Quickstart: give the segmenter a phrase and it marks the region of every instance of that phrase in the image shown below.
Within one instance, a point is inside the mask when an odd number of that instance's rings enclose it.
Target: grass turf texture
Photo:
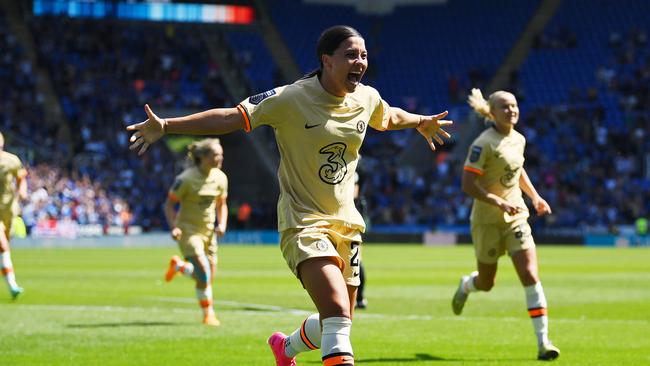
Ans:
[[[314,309],[305,292],[287,269],[278,248],[266,246],[221,246],[219,269],[214,289],[216,310],[223,326],[216,328],[203,326],[191,281],[178,275],[170,284],[162,280],[170,256],[176,252],[175,248],[15,249],[12,254],[19,282],[27,292],[13,303],[5,289],[0,292],[0,365],[275,365],[265,340],[274,330],[290,333]],[[452,316],[450,301],[460,276],[474,270],[472,247],[426,247],[411,245],[366,245],[364,249],[369,305],[368,310],[356,312],[352,338],[357,365],[536,365],[536,342],[526,310],[524,295],[508,257],[502,258],[495,288],[489,293],[471,294],[462,316]],[[568,365],[637,365],[650,363],[650,314],[650,250],[542,246],[538,249],[542,278],[549,304],[551,339],[562,349],[562,356],[554,363]],[[298,365],[320,365],[320,353],[316,351],[298,356]]]

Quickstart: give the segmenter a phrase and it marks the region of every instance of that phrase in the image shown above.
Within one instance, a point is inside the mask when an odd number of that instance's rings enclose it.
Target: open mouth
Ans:
[[[353,71],[348,74],[347,79],[349,82],[355,85],[358,85],[361,79],[362,75],[363,74],[359,71]]]

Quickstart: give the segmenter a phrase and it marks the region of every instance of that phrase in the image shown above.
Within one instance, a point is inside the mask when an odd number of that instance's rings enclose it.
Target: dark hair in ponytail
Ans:
[[[320,77],[323,67],[322,58],[323,54],[332,55],[343,41],[351,37],[358,37],[363,38],[359,32],[351,26],[343,25],[337,25],[327,29],[321,33],[317,43],[316,52],[317,58],[319,62],[319,68],[315,69],[304,76],[301,79],[309,78],[317,75]]]

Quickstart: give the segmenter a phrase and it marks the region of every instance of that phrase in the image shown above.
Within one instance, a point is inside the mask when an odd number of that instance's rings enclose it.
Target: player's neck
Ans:
[[[323,73],[319,79],[319,82],[324,90],[328,93],[334,97],[339,98],[344,98],[347,93],[346,91],[336,87],[336,84],[334,80]]]
[[[213,168],[213,167],[205,165],[197,165],[198,169],[202,174],[207,175],[208,175]]]
[[[493,126],[493,127],[496,131],[502,135],[507,136],[509,135],[514,128],[514,125],[508,124],[501,124],[495,123]]]

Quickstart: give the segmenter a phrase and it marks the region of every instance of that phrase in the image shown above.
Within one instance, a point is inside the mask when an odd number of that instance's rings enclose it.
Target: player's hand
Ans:
[[[533,206],[534,206],[538,216],[541,216],[553,213],[550,207],[550,205],[542,198],[540,197],[534,200],[533,201]]]
[[[182,235],[182,231],[180,228],[176,227],[174,227],[171,232],[171,234],[172,238],[176,241],[180,240],[180,239]]]
[[[501,200],[498,205],[500,209],[508,214],[508,215],[513,216],[524,211],[524,208],[514,205],[505,200]]]
[[[446,120],[442,120],[448,115],[448,111],[443,111],[445,112],[430,116],[422,116],[419,124],[416,128],[419,133],[425,138],[428,144],[433,151],[437,150],[433,141],[434,139],[438,144],[443,145],[444,141],[442,137],[449,139],[452,136],[441,127],[445,126],[452,125],[454,121]]]
[[[225,234],[226,230],[227,229],[223,228],[217,226],[215,229],[215,234],[218,236],[223,236]]]
[[[127,126],[127,131],[135,131],[129,140],[130,144],[130,150],[135,150],[139,148],[138,155],[142,155],[147,150],[150,145],[164,135],[165,129],[166,121],[156,116],[147,103],[144,108],[148,118],[143,122]]]

